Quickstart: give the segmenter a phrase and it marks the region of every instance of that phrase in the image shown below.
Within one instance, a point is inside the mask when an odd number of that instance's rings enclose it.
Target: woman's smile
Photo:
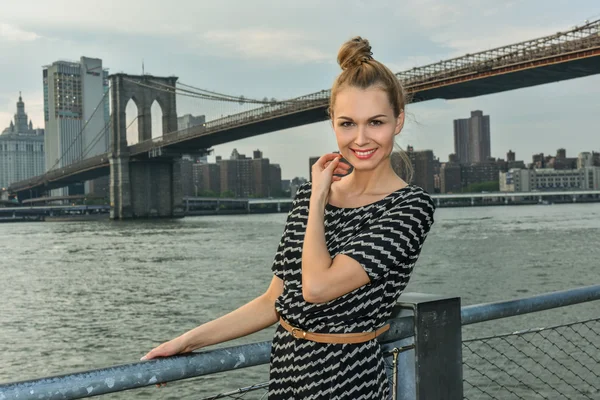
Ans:
[[[374,155],[377,150],[377,148],[373,148],[375,149],[368,149],[362,150],[354,149],[350,149],[358,159],[362,160],[366,160],[370,158]]]

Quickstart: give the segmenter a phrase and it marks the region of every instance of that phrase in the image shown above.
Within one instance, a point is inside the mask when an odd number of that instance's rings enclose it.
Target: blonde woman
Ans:
[[[359,37],[344,43],[337,56],[342,71],[333,84],[329,110],[340,153],[325,154],[312,166],[312,181],[299,188],[271,269],[274,274],[270,286],[264,294],[229,314],[200,326],[150,351],[144,359],[183,353],[244,336],[279,322],[273,340],[270,367],[269,399],[388,399],[390,394],[382,352],[376,337],[387,330],[392,308],[407,284],[433,221],[434,205],[429,195],[422,189],[406,182],[396,175],[391,165],[395,137],[401,133],[404,123],[405,94],[395,75],[386,67],[374,59],[368,41]],[[403,153],[404,167],[410,173],[410,161]]]

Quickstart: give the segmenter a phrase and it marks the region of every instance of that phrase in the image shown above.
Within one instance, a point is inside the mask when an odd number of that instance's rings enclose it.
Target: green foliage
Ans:
[[[487,181],[489,182],[476,183],[472,184],[465,188],[462,189],[463,193],[470,193],[493,192],[499,192],[499,181]]]
[[[229,191],[222,192],[220,195],[221,198],[234,198],[236,197],[234,193],[232,191],[228,190]]]
[[[207,190],[199,193],[199,197],[211,197],[209,198],[220,197],[216,193],[210,190]]]

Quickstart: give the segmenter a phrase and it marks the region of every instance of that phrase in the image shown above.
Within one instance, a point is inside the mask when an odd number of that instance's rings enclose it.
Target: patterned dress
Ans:
[[[305,303],[302,295],[301,276],[301,254],[308,217],[311,182],[301,186],[294,201],[271,269],[284,283],[283,294],[276,300],[276,308],[282,318],[294,326],[311,332],[334,333],[347,333],[373,331],[385,324],[395,303],[407,284],[424,242],[432,224],[435,207],[430,196],[419,187],[411,185],[396,191],[374,203],[356,208],[340,208],[327,204],[325,211],[325,234],[327,247],[332,258],[339,254],[345,254],[361,264],[370,278],[370,283],[338,298],[322,304]],[[383,355],[377,339],[358,344],[324,344],[295,338],[279,325],[273,339],[270,366],[270,379],[268,396],[270,400],[286,399],[349,399],[388,399],[390,395]]]

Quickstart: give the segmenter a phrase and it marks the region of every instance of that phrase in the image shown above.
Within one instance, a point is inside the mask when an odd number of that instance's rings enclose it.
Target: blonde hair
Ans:
[[[373,58],[373,54],[368,40],[358,37],[354,37],[342,45],[338,53],[337,60],[342,70],[334,82],[331,91],[330,102],[328,111],[330,116],[333,117],[333,111],[337,94],[345,87],[354,87],[365,89],[374,86],[381,88],[387,95],[396,119],[404,111],[407,100],[404,90],[400,82],[391,70],[381,63]],[[414,171],[408,154],[395,144],[395,148],[401,160],[399,168],[394,168],[406,182],[412,181]]]

